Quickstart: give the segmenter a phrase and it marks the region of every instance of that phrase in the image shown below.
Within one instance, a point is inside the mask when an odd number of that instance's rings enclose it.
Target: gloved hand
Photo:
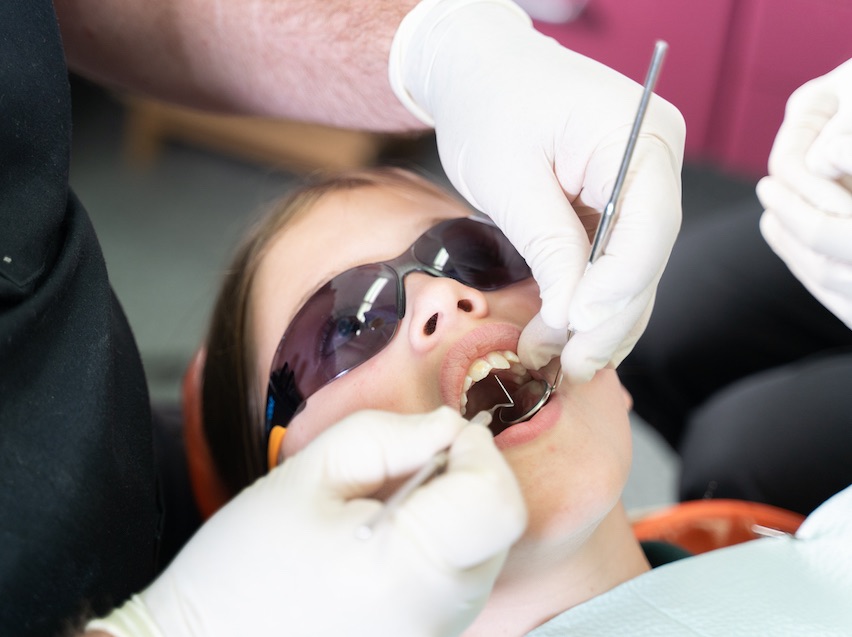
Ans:
[[[109,617],[89,624],[88,630],[103,630],[114,635],[155,635],[167,637],[257,635],[361,635],[373,637],[426,637],[458,635],[480,611],[503,564],[508,547],[522,534],[527,517],[518,485],[485,427],[468,424],[452,409],[442,408],[426,415],[401,415],[370,411],[357,413],[318,436],[316,440],[238,496],[205,524],[164,573],[147,589]],[[356,530],[383,504],[369,497],[384,481],[411,473],[425,463],[433,453],[452,444],[448,470],[417,490],[366,540],[356,537]]]
[[[583,278],[589,254],[589,238],[612,190],[643,87],[609,68],[563,47],[534,30],[528,17],[509,0],[425,0],[406,16],[396,34],[390,57],[390,79],[396,93],[414,114],[435,127],[443,167],[455,187],[474,206],[492,217],[527,260],[541,289],[542,311],[520,343],[522,363],[537,369],[561,352],[565,376],[573,382],[585,381],[606,364],[617,365],[632,348],[646,324],[657,285],[681,223],[681,172],[685,125],[677,108],[655,96],[651,101],[622,194],[622,201],[607,250]],[[568,323],[578,332],[564,348]]]
[[[852,329],[852,59],[827,74],[805,84],[794,92],[788,101],[784,120],[773,145],[769,160],[769,175],[758,183],[757,194],[766,210],[761,219],[761,230],[766,241],[811,293],[848,326]]]

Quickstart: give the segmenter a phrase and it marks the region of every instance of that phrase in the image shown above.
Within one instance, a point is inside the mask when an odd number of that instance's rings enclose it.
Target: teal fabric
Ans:
[[[692,556],[690,552],[679,546],[665,542],[653,541],[641,542],[641,547],[651,567],[655,568]]]

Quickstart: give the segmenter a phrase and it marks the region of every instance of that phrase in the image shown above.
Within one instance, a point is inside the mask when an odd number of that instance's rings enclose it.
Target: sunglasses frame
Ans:
[[[477,285],[450,275],[435,264],[426,263],[418,258],[416,250],[436,229],[470,221],[479,223],[498,232],[523,263],[522,257],[494,223],[486,217],[473,215],[472,216],[448,219],[435,224],[423,233],[400,255],[390,260],[360,265],[341,272],[322,285],[299,309],[284,332],[274,355],[267,390],[265,419],[264,444],[270,469],[277,464],[281,444],[287,427],[292,420],[305,406],[309,397],[326,385],[351,371],[380,353],[393,339],[406,312],[405,277],[412,272],[422,272],[437,278],[449,278],[469,287],[485,292],[498,290],[527,279],[533,275],[525,263],[525,276],[508,280],[504,283],[485,286]],[[294,373],[287,362],[276,368],[278,359],[291,328],[316,296],[326,287],[339,278],[363,268],[377,267],[391,273],[388,282],[394,281],[396,285],[396,322],[391,333],[384,344],[363,360],[340,371],[304,397],[298,389]],[[447,253],[442,241],[440,251]]]

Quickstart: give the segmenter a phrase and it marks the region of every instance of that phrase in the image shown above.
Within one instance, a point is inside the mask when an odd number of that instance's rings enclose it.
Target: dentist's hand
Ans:
[[[848,326],[852,329],[852,59],[829,73],[805,84],[794,92],[788,101],[784,120],[774,143],[769,160],[769,175],[758,183],[757,194],[766,210],[761,219],[761,230],[767,242],[811,293]]]
[[[414,114],[435,126],[443,166],[453,184],[470,203],[492,217],[524,256],[541,288],[542,310],[524,334],[519,352],[525,365],[538,368],[560,352],[566,376],[573,382],[588,381],[599,368],[618,364],[632,348],[646,324],[658,282],[681,223],[681,170],[685,131],[684,121],[676,108],[655,95],[651,101],[623,191],[619,214],[605,255],[582,277],[589,255],[589,238],[611,193],[643,87],[611,69],[563,47],[534,30],[527,15],[508,0],[425,0],[406,17],[397,33],[391,53],[391,82],[398,96]],[[577,332],[565,346],[568,324]]]
[[[167,637],[257,635],[274,634],[308,636],[344,635],[433,637],[459,635],[484,606],[510,546],[525,528],[526,513],[519,487],[485,427],[469,424],[447,407],[428,414],[407,416],[371,411],[357,413],[325,432],[304,449],[240,494],[205,524],[158,580],[105,620],[90,623],[87,630],[103,630],[115,636],[163,635]],[[426,463],[433,453],[452,444],[448,470],[417,490],[366,540],[356,537],[356,530],[384,504],[369,496],[388,480],[405,476]]]

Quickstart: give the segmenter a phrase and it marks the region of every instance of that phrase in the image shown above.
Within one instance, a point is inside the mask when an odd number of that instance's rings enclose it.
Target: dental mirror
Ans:
[[[555,389],[559,386],[562,379],[562,371],[560,367],[552,385],[543,379],[538,379],[528,382],[517,390],[512,397],[514,405],[500,408],[496,413],[501,423],[508,425],[516,424],[530,419],[545,405]]]

